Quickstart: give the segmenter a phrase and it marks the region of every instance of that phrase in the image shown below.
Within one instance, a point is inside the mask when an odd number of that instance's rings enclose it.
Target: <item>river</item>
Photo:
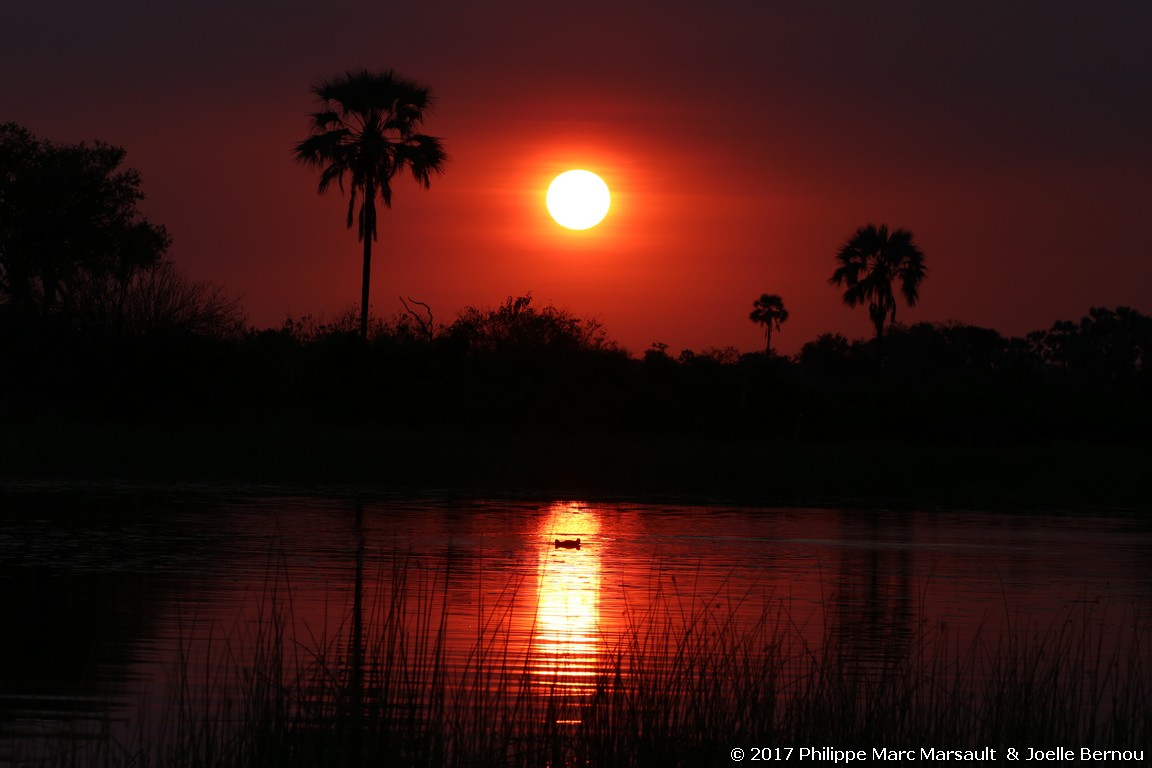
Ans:
[[[394,675],[447,687],[453,706],[483,706],[515,680],[539,692],[564,691],[564,705],[548,716],[579,725],[584,701],[611,685],[648,685],[685,653],[746,655],[752,641],[771,648],[787,669],[834,653],[863,674],[882,674],[930,647],[954,649],[960,657],[1009,642],[1046,644],[1076,631],[1083,650],[1107,658],[1135,652],[1148,657],[1150,642],[1132,651],[1128,639],[1149,638],[1152,517],[1124,511],[1030,512],[861,508],[759,508],[662,502],[401,497],[367,491],[302,494],[276,489],[97,489],[23,487],[0,494],[0,652],[0,763],[57,746],[111,737],[127,743],[170,721],[173,702],[195,689],[197,700],[228,699],[276,640],[276,666],[298,675],[315,663],[356,672],[365,694]]]

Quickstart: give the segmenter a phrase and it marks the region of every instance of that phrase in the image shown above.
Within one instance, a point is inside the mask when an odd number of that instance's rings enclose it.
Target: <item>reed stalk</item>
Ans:
[[[731,747],[825,745],[845,749],[941,747],[946,750],[1062,743],[1130,750],[1152,742],[1152,666],[1135,614],[1126,618],[1133,631],[1120,639],[1109,634],[1112,616],[1094,606],[1068,611],[1043,628],[1009,616],[1000,632],[981,631],[971,643],[960,644],[944,626],[924,621],[902,651],[867,660],[827,627],[817,648],[801,638],[784,603],[753,592],[698,595],[655,577],[642,600],[628,607],[623,628],[601,645],[589,687],[577,689],[541,675],[512,624],[524,608],[523,576],[513,576],[495,601],[477,600],[476,633],[467,655],[448,654],[451,626],[447,602],[449,566],[400,554],[370,576],[386,586],[368,606],[360,601],[335,631],[308,638],[291,637],[291,589],[270,586],[253,637],[211,640],[198,653],[183,640],[171,683],[172,695],[159,722],[139,730],[138,744],[124,745],[107,739],[65,752],[43,753],[48,766],[448,766],[729,766]]]

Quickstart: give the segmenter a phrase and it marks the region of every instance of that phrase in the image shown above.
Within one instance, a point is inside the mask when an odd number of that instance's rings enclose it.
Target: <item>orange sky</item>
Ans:
[[[1144,227],[1149,203],[1152,58],[1144,39],[1152,11],[1136,4],[1089,10],[1026,1],[1007,11],[992,3],[923,8],[920,3],[887,2],[863,12],[856,3],[807,4],[734,2],[710,8],[674,1],[655,14],[638,5],[598,2],[555,8],[516,0],[483,7],[442,2],[394,8],[351,2],[314,6],[263,0],[162,10],[138,0],[117,0],[99,11],[73,0],[13,11],[21,40],[0,50],[0,67],[21,76],[0,81],[3,116],[58,142],[99,139],[124,146],[144,182],[146,212],[173,234],[172,258],[187,272],[241,294],[253,326],[279,326],[288,314],[331,315],[359,301],[360,247],[344,223],[346,199],[315,195],[316,174],[293,163],[291,147],[307,134],[311,84],[349,68],[392,69],[430,83],[439,100],[424,129],[443,138],[452,162],[426,193],[406,178],[395,183],[394,208],[382,217],[371,291],[376,312],[400,312],[399,294],[429,303],[439,322],[450,322],[465,305],[492,305],[524,293],[601,321],[611,336],[639,355],[654,341],[678,350],[714,347],[761,348],[763,335],[746,317],[760,293],[780,293],[792,315],[773,345],[790,353],[821,332],[868,336],[867,312],[845,308],[828,282],[837,248],[859,226],[872,222],[911,229],[924,252],[929,272],[918,309],[898,312],[903,320],[960,320],[1018,334],[1083,315],[1090,305],[1128,305],[1151,313],[1152,265]],[[543,206],[550,177],[572,166],[593,169],[613,188],[613,209],[600,227],[581,234],[557,227]]]

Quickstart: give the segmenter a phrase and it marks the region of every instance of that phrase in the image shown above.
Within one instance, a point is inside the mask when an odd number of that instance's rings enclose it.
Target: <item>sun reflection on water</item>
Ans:
[[[601,644],[599,606],[601,583],[598,514],[575,503],[562,503],[550,507],[540,526],[540,553],[536,629],[534,633],[531,669],[535,681],[550,692],[584,696],[593,692]],[[571,541],[580,540],[580,547],[565,548],[556,546],[556,540]]]

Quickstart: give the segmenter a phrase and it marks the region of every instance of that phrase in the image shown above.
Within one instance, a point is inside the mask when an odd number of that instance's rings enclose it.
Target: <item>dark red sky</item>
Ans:
[[[760,347],[763,335],[746,319],[754,298],[765,292],[781,294],[793,316],[773,343],[788,353],[823,331],[868,336],[866,311],[846,309],[828,281],[838,247],[859,226],[871,222],[912,229],[930,268],[916,310],[900,310],[901,320],[959,320],[1018,334],[1083,315],[1090,305],[1128,305],[1152,314],[1152,250],[1148,238],[1152,191],[1152,4],[1137,2],[718,2],[380,2],[61,0],[6,9],[0,54],[0,120],[20,122],[41,137],[65,142],[98,139],[123,146],[144,180],[146,213],[173,234],[172,258],[189,274],[240,294],[254,326],[279,326],[288,314],[331,315],[359,301],[360,251],[339,194],[316,195],[316,174],[292,162],[291,146],[307,134],[311,83],[349,69],[394,69],[433,86],[439,103],[424,129],[443,138],[453,161],[427,192],[405,178],[395,183],[395,206],[382,218],[372,291],[376,311],[397,313],[400,294],[428,302],[438,321],[449,322],[466,304],[491,305],[524,293],[601,321],[612,336],[637,354],[658,340],[671,348]],[[614,207],[602,226],[583,234],[562,230],[546,215],[543,193],[552,175],[571,166],[595,170],[613,187]]]

